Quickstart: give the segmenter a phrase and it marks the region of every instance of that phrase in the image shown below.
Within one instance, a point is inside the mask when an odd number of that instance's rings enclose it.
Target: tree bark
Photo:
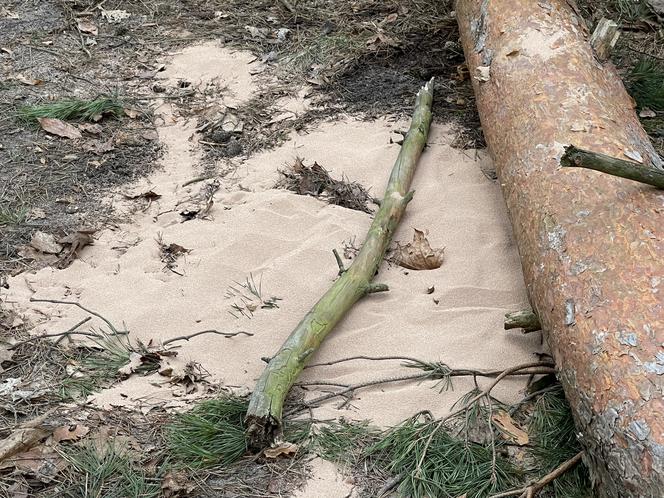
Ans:
[[[433,95],[433,79],[418,92],[412,122],[392,171],[384,198],[367,234],[364,244],[350,267],[342,272],[339,278],[304,317],[269,363],[259,379],[251,397],[246,417],[250,447],[256,451],[269,446],[281,431],[283,404],[289,390],[304,367],[308,359],[318,348],[323,340],[356,301],[369,293],[389,290],[386,285],[372,282],[395,230],[413,194],[409,189],[420,156],[426,142],[432,117],[431,110]]]
[[[648,167],[644,167],[637,163],[616,158],[595,152],[583,150],[573,146],[567,146],[560,162],[561,166],[566,167],[579,167],[593,170],[619,177],[654,186],[658,188],[664,188],[664,171]]]
[[[457,0],[456,9],[463,48],[473,83],[484,134],[493,157],[519,249],[532,308],[538,316],[553,352],[585,451],[584,457],[600,497],[660,497],[664,486],[664,276],[664,214],[660,191],[632,182],[578,168],[561,168],[559,161],[568,143],[614,157],[641,156],[644,167],[662,169],[662,162],[639,123],[633,103],[613,65],[595,59],[583,20],[573,11],[574,2],[563,0]]]

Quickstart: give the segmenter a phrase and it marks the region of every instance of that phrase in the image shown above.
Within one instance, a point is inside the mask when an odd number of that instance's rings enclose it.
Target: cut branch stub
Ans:
[[[419,157],[426,143],[432,117],[431,108],[433,97],[433,79],[418,92],[411,125],[391,174],[384,198],[368,232],[363,246],[351,265],[303,318],[271,360],[259,379],[251,396],[246,418],[250,448],[257,451],[268,446],[281,434],[283,406],[287,394],[311,355],[316,351],[326,336],[357,301],[368,293],[386,291],[387,287],[382,284],[372,284],[372,280],[382,260],[396,228],[413,194],[409,190]]]
[[[661,189],[664,188],[664,171],[651,167],[647,167],[634,162],[621,159],[595,152],[580,149],[571,145],[566,147],[565,152],[560,161],[561,166],[566,167],[577,167],[589,169],[654,186]]]
[[[522,328],[525,333],[541,330],[541,326],[538,316],[531,310],[522,310],[520,311],[507,313],[505,316],[504,326],[505,330],[518,328]]]

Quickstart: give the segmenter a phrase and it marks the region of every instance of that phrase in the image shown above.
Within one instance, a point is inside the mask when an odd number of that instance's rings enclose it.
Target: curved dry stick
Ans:
[[[215,334],[224,336],[226,338],[234,337],[240,335],[252,336],[255,334],[244,331],[239,331],[234,333],[222,332],[212,329],[198,332],[188,335],[184,336],[180,336],[166,340],[161,344],[164,346],[180,340],[188,341],[193,338],[205,334]]]
[[[83,310],[100,319],[105,322],[114,334],[122,333],[117,331],[112,323],[108,319],[104,317],[100,314],[85,307],[79,303],[75,301],[69,301],[50,299],[30,298],[30,302],[41,302],[59,304],[73,305],[78,307]]]
[[[581,462],[584,452],[579,452],[573,457],[561,464],[552,471],[534,483],[527,486],[527,487],[492,495],[488,498],[504,498],[518,495],[522,498],[532,498],[547,485],[573,468]]]
[[[19,342],[7,348],[9,350],[13,350],[24,344],[40,339],[55,337],[60,337],[54,344],[58,344],[62,338],[66,336],[73,335],[80,335],[98,338],[102,337],[98,334],[87,332],[77,332],[76,329],[85,323],[92,319],[90,317],[86,317],[66,331],[61,333],[46,334],[42,335],[34,336]]]
[[[368,381],[353,385],[348,386],[338,392],[330,393],[320,396],[302,404],[301,409],[310,408],[329,399],[347,394],[363,388],[384,384],[413,380],[436,380],[441,378],[430,372],[424,372],[426,373],[384,378]],[[502,375],[501,379],[507,376],[542,375],[555,373],[555,369],[547,362],[539,362],[540,368],[522,368],[517,371],[503,375],[505,371],[484,371],[464,369],[452,370],[447,374],[451,377],[461,377],[465,376],[482,377],[494,377]],[[300,411],[300,409],[289,411],[288,415],[292,415]],[[316,382],[311,382],[310,385],[329,385]]]
[[[433,438],[443,425],[447,421],[451,418],[460,414],[467,410],[471,406],[482,398],[489,395],[493,389],[502,379],[515,372],[529,368],[533,368],[551,364],[547,362],[531,362],[508,368],[498,375],[490,385],[468,401],[464,406],[457,410],[440,419],[437,424],[428,437],[420,458],[417,464],[416,471],[418,473],[427,454],[430,445]]]
[[[332,360],[328,362],[322,362],[308,365],[304,367],[305,369],[309,368],[334,365],[339,363],[358,360],[376,361],[391,360],[396,360],[411,361],[415,363],[423,363],[422,360],[410,357],[404,356],[379,356],[377,357],[373,356],[357,355],[359,356],[354,356],[340,359],[336,360]]]

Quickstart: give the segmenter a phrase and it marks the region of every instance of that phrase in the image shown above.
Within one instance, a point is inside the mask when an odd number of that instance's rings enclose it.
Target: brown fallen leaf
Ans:
[[[79,255],[80,250],[86,246],[91,245],[94,241],[92,236],[95,232],[95,230],[82,228],[58,240],[58,244],[68,245],[70,246],[65,253],[60,259],[57,266],[62,269],[68,267]]]
[[[74,126],[59,119],[51,118],[37,118],[43,130],[48,133],[62,137],[73,139],[83,138],[81,132]]]
[[[271,459],[275,459],[281,456],[291,457],[296,454],[299,448],[296,444],[291,443],[287,442],[282,442],[276,446],[265,449],[263,453],[265,457]]]
[[[115,149],[112,137],[111,139],[105,141],[99,140],[95,140],[89,143],[84,144],[83,149],[89,152],[91,152],[97,155],[102,155],[107,152]]]
[[[42,482],[46,483],[52,481],[55,476],[67,466],[67,463],[61,455],[47,445],[38,446],[27,451],[17,454],[6,463],[11,463],[19,473],[33,476]]]
[[[46,254],[39,251],[29,245],[25,245],[17,248],[17,254],[23,258],[34,261],[37,267],[42,268],[54,264],[58,261],[58,256],[51,254]],[[36,266],[32,263],[31,268],[33,268]]]
[[[39,79],[28,78],[23,75],[19,74],[15,76],[14,75],[14,79],[26,85],[30,86],[34,86],[38,85],[43,84],[43,80]]]
[[[82,123],[78,125],[78,127],[81,131],[89,133],[89,134],[98,135],[102,133],[102,129],[101,125],[93,123]]]
[[[52,433],[52,428],[46,422],[52,411],[52,410],[38,417],[23,424],[19,428],[14,430],[11,434],[0,441],[0,468],[6,468],[7,465],[13,465],[7,462],[14,456],[18,454],[29,450]]]
[[[39,231],[36,231],[33,235],[30,242],[30,246],[39,251],[46,254],[59,254],[62,250],[62,245],[55,241],[55,237],[51,234]]]
[[[28,218],[31,220],[45,219],[47,217],[46,213],[43,209],[39,208],[32,208],[28,213]]]
[[[169,471],[164,477],[161,488],[164,497],[169,498],[173,498],[179,496],[183,496],[187,495],[193,491],[195,487],[191,480],[184,471]]]
[[[77,26],[79,30],[83,33],[90,34],[94,36],[98,36],[98,28],[94,22],[89,19],[83,18],[78,18],[77,21]]]
[[[402,245],[397,242],[396,247],[391,258],[395,263],[405,268],[416,270],[426,270],[439,268],[442,265],[444,257],[444,248],[433,249],[430,245],[425,233],[415,228],[412,242]]]
[[[514,421],[506,411],[500,411],[493,414],[492,419],[493,421],[503,434],[520,446],[525,445],[529,443],[529,437],[527,433],[515,425]]]
[[[78,424],[72,424],[70,425],[62,426],[55,429],[53,433],[53,438],[55,442],[68,441],[74,441],[80,439],[89,433],[90,429],[84,425]]]

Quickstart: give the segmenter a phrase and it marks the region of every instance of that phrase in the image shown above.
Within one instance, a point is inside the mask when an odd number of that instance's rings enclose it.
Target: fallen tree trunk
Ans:
[[[523,270],[532,306],[546,332],[586,452],[584,457],[600,497],[660,497],[664,486],[664,294],[664,211],[660,192],[648,186],[578,168],[561,168],[559,162],[567,143],[611,156],[642,159],[634,168],[662,168],[662,161],[653,149],[634,112],[633,103],[613,66],[598,62],[588,42],[584,23],[566,0],[457,0],[456,7],[462,42],[473,84],[485,137],[494,160],[520,252]]]
[[[270,445],[282,429],[282,414],[284,401],[289,390],[310,357],[318,348],[325,337],[359,299],[369,293],[389,290],[384,284],[372,284],[373,280],[394,232],[413,194],[409,189],[418,160],[426,142],[432,117],[431,108],[433,97],[433,79],[418,92],[412,122],[392,171],[386,191],[360,251],[347,271],[340,266],[340,277],[305,316],[269,363],[259,379],[250,399],[246,420],[250,448],[260,450]]]

